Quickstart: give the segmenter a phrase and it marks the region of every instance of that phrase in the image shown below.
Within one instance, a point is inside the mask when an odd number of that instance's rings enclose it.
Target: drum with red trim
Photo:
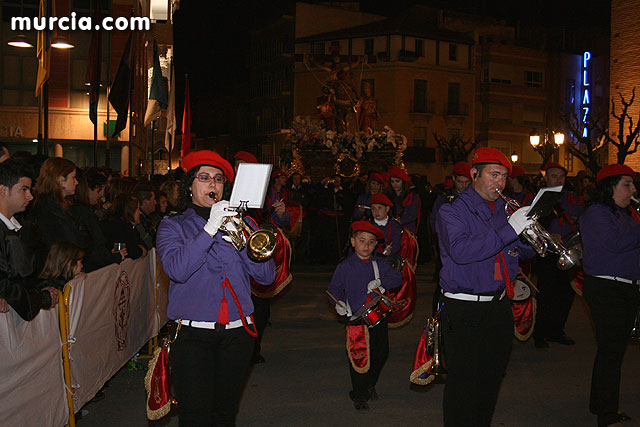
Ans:
[[[358,310],[352,317],[350,321],[351,323],[363,321],[370,329],[376,326],[383,320],[391,314],[392,310],[383,297],[377,296]]]

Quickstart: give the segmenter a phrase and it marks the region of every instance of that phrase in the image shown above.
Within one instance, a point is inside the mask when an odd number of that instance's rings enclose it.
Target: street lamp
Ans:
[[[30,48],[34,47],[32,43],[29,41],[25,35],[19,34],[12,38],[7,42],[7,44],[14,47],[23,48]]]
[[[70,49],[76,47],[71,43],[65,38],[60,36],[58,36],[51,41],[51,47],[58,49]]]
[[[546,163],[557,149],[564,143],[564,134],[560,132],[556,132],[546,127],[542,135],[537,133],[536,129],[533,130],[529,137],[530,143],[534,150],[540,154],[543,159],[543,163]]]

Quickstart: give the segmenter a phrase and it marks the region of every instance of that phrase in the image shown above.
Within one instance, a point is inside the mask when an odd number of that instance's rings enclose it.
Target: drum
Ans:
[[[531,290],[528,284],[518,279],[516,279],[513,284],[514,288],[514,297],[510,299],[513,301],[523,301],[528,299],[531,295]]]
[[[361,321],[370,328],[377,326],[380,322],[391,314],[392,309],[382,297],[378,296],[358,310],[352,317],[350,321],[352,323],[360,322]]]

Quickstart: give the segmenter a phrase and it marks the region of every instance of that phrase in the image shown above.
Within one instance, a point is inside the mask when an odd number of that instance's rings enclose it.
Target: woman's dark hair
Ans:
[[[62,158],[49,158],[42,164],[35,188],[36,195],[36,199],[44,195],[48,195],[59,205],[65,210],[70,206],[69,200],[63,194],[63,189],[61,185],[58,181],[59,177],[67,178],[69,174],[76,170],[75,164],[70,160]]]
[[[613,198],[614,188],[620,181],[624,175],[616,175],[614,176],[608,177],[600,181],[597,185],[591,197],[591,203],[598,203],[610,207],[612,211],[615,211],[617,206]]]
[[[206,165],[199,165],[190,169],[182,178],[179,185],[178,206],[179,211],[183,212],[191,202],[192,198],[191,189],[192,184],[200,167]],[[232,189],[232,183],[228,180],[224,185],[222,200],[229,200]]]
[[[140,204],[139,199],[135,195],[131,194],[119,194],[113,202],[111,213],[111,217],[120,219],[124,221],[130,222],[134,222],[134,215]]]
[[[89,193],[89,187],[86,176],[83,170],[77,167],[76,172],[76,179],[78,183],[74,196],[75,202],[86,206],[90,206]]]

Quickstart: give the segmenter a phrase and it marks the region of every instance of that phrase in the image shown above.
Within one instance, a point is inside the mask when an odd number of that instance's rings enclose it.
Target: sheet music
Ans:
[[[272,164],[248,163],[241,163],[239,165],[230,200],[230,207],[236,208],[245,203],[247,208],[262,208],[269,183],[272,168]]]
[[[531,204],[531,208],[528,215],[530,218],[535,213],[537,214],[538,218],[543,217],[550,212],[557,201],[561,197],[561,193],[563,186],[557,186],[553,187],[541,188],[534,198]],[[546,193],[550,193],[549,194],[545,196]]]

